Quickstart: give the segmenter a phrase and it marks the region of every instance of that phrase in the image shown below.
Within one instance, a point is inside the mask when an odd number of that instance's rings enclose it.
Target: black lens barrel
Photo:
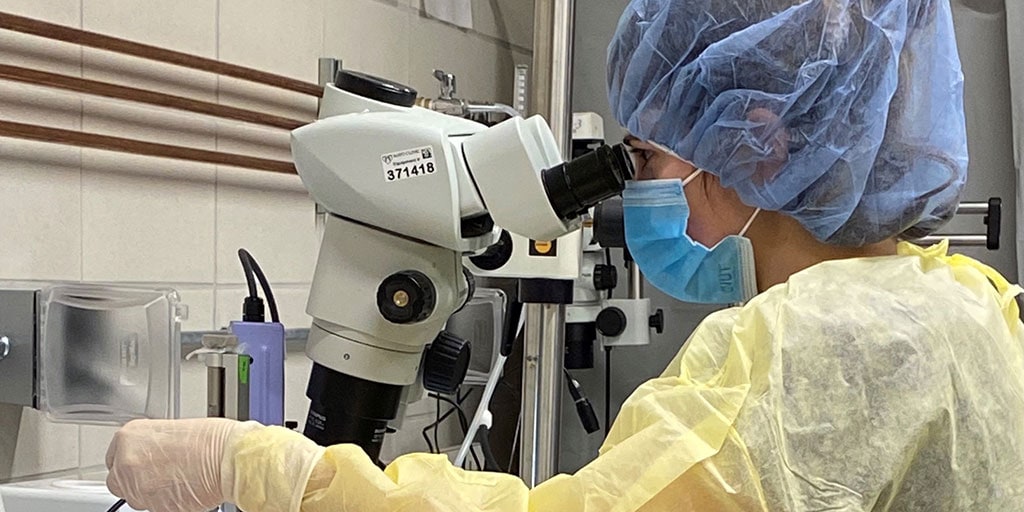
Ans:
[[[322,446],[346,443],[359,445],[373,461],[378,460],[389,421],[395,418],[400,405],[402,386],[373,382],[339,372],[314,362],[306,394],[312,401],[303,434]]]
[[[632,177],[632,164],[624,144],[613,146],[604,145],[579,157],[542,172],[542,180],[550,203],[555,212],[561,219],[570,220],[578,217],[603,200],[621,193],[627,180]]]

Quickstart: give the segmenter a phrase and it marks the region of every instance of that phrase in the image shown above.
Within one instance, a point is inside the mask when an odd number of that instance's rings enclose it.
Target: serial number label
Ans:
[[[405,150],[382,155],[381,159],[385,181],[389,183],[433,174],[437,171],[433,148],[428,146]]]

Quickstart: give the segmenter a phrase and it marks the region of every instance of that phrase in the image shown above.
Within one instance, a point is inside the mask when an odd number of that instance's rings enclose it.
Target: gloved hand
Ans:
[[[223,459],[226,448],[246,433],[261,426],[254,422],[241,423],[233,420],[218,418],[177,420],[138,420],[130,422],[115,434],[105,458],[108,470],[107,485],[111,493],[126,500],[127,504],[136,509],[157,512],[200,512],[209,510],[233,497],[233,468]]]

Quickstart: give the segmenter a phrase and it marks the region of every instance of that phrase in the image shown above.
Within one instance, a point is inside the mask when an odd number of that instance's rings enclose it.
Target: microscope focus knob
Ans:
[[[609,337],[615,337],[620,335],[625,331],[627,324],[627,318],[624,312],[620,309],[616,307],[610,307],[601,311],[597,316],[595,321],[597,330],[603,335]]]
[[[649,317],[649,327],[655,329],[656,333],[662,334],[664,330],[664,315],[663,310],[659,308],[654,314]]]
[[[436,291],[434,285],[426,275],[414,270],[408,270],[393,274],[384,279],[377,290],[377,303],[379,311],[386,320],[398,324],[406,324],[419,322],[428,318],[432,313],[436,304]]]
[[[423,385],[427,390],[439,393],[450,394],[455,393],[464,380],[470,364],[471,356],[470,345],[464,340],[443,330],[435,339],[426,352],[423,371]]]
[[[596,290],[602,291],[614,289],[617,285],[617,271],[616,266],[604,264],[595,264],[593,271],[593,285]]]

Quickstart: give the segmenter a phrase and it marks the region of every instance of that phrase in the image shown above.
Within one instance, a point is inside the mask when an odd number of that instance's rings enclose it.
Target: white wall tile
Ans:
[[[197,287],[188,285],[171,285],[178,292],[182,303],[189,307],[189,318],[182,323],[181,331],[202,331],[214,329],[214,291],[212,286]]]
[[[409,53],[410,45],[430,44],[428,41],[419,41],[410,38],[410,25],[413,14],[407,9],[398,5],[370,0],[332,0],[326,4],[323,55],[343,59],[343,67],[378,75],[402,83],[408,83]]]
[[[295,176],[282,176],[220,167],[218,171],[217,198],[217,283],[244,283],[244,277],[237,256],[238,248],[246,248],[257,260],[272,284],[309,282],[312,278],[318,246],[315,226],[314,203],[299,185]]]
[[[77,26],[80,21],[80,12],[81,0],[49,0],[42,2],[38,0],[0,0],[0,11],[7,12],[12,14],[70,26]]]
[[[106,452],[114,435],[120,427],[111,426],[81,425],[80,430],[80,467],[85,468],[96,466],[101,466],[105,467],[105,458]]]
[[[141,2],[134,0],[82,0],[82,23],[84,29],[179,51],[211,57],[216,56],[216,38],[217,0],[186,0]]]
[[[41,143],[0,139],[0,201],[6,213],[0,229],[0,278],[17,279],[33,279],[76,280],[81,278],[82,235],[80,154],[77,149]]]
[[[221,104],[284,117],[293,120],[308,122],[315,120],[317,112],[317,98],[312,96],[229,77],[221,76],[218,81],[218,100]],[[254,126],[251,124],[239,123],[240,126]],[[288,134],[286,130],[280,129],[278,132]],[[318,83],[315,78],[309,83]]]
[[[5,217],[0,230],[0,277],[19,279],[81,279],[81,192],[80,151],[72,147],[0,137],[0,204],[4,205]],[[3,119],[66,129],[76,129],[80,126],[81,108],[79,98],[48,89],[0,81],[0,115]]]
[[[52,472],[76,468],[79,464],[79,425],[55,423],[47,420],[43,412],[23,407],[22,412],[17,445],[11,471],[11,478],[16,478],[43,473]]]
[[[210,58],[217,57],[217,0],[190,0],[150,2],[140,2],[133,0],[82,0],[82,25],[84,29],[147,44]],[[216,76],[212,74],[103,51],[86,48],[82,50],[84,77],[183,95],[207,101],[215,101]]]
[[[83,154],[82,200],[83,276],[84,280],[188,283],[208,283],[213,281],[214,235],[214,168],[210,165],[85,150]]]
[[[0,34],[0,63],[21,66],[75,76],[80,75],[80,52],[78,47],[70,44],[58,43],[34,36],[17,33],[12,31],[2,30]],[[0,0],[0,11],[76,28],[81,25],[80,10],[81,0]]]
[[[314,83],[318,81],[318,60],[322,55],[324,18],[323,14],[324,4],[318,0],[220,0],[218,49],[221,60]],[[316,98],[294,92],[221,76],[219,88],[219,101],[224,104],[283,116],[309,122],[316,117]],[[287,131],[278,130],[284,137],[283,148],[287,148]]]
[[[290,132],[275,128],[249,124],[220,121],[217,125],[217,151],[292,162],[290,143]],[[285,175],[265,173],[255,173],[250,170],[240,173],[224,173],[225,182],[234,176],[239,184],[258,182],[267,188],[284,188],[296,192],[304,190],[297,175]],[[306,111],[307,116],[293,119],[310,122],[315,116],[315,111]]]
[[[79,129],[81,118],[81,100],[76,95],[68,94],[52,89],[5,81],[0,81],[0,114],[4,120],[35,124],[58,128],[73,129]]]
[[[323,11],[325,3],[321,0],[219,0],[219,58],[224,61],[313,82],[317,80],[318,59],[321,55],[324,20]]]
[[[216,102],[217,77],[213,74],[155,61],[145,60],[133,57],[90,48],[82,48],[82,75],[89,79],[189,98],[209,102]],[[133,38],[136,42],[151,43],[143,38]],[[199,55],[207,58],[211,55]]]
[[[211,119],[191,114],[128,103],[89,98],[84,98],[82,102],[83,115],[82,122],[83,131],[185,147],[211,150],[215,148],[216,123]]]
[[[241,321],[243,299],[248,295],[247,287],[238,285],[226,286],[222,285],[217,287],[215,294],[215,308],[214,329],[226,329],[232,321]],[[265,314],[268,320],[270,314],[264,302],[265,310]],[[263,297],[262,291],[259,291],[260,296]],[[273,281],[271,280],[271,284],[273,287]]]

